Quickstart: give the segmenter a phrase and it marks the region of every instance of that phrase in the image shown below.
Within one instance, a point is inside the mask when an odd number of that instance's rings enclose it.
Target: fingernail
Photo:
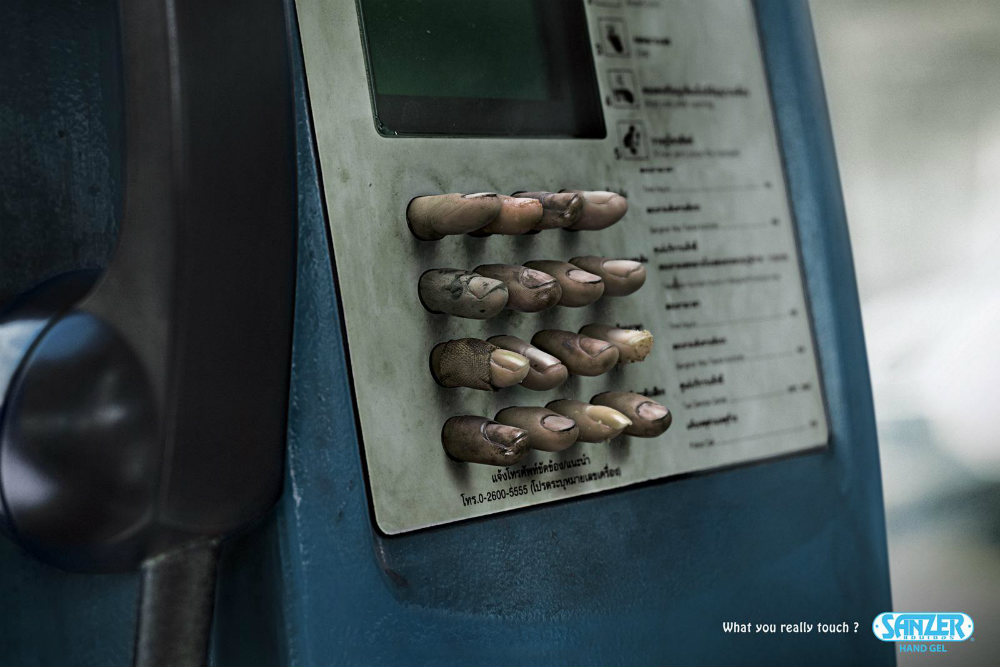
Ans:
[[[490,422],[483,426],[483,431],[486,436],[491,442],[505,446],[509,446],[526,437],[526,433],[521,429],[501,424]]]
[[[580,195],[583,202],[580,213],[576,221],[567,228],[575,231],[586,230],[599,230],[608,227],[617,222],[624,216],[628,209],[628,203],[626,198],[617,193],[605,191],[593,191],[567,190],[566,192],[574,192]]]
[[[579,336],[579,346],[592,357],[596,356],[604,352],[612,346],[612,344],[606,341],[596,339],[586,336]]]
[[[625,199],[617,193],[608,191],[583,191],[582,193],[587,202],[602,205],[615,201],[620,198]]]
[[[535,370],[542,371],[546,371],[553,367],[564,365],[556,358],[531,345],[527,352],[527,356],[531,365]]]
[[[447,388],[464,387],[482,390],[494,390],[518,384],[527,374],[529,370],[528,360],[523,356],[506,350],[502,350],[483,340],[471,338],[463,338],[440,343],[432,349],[430,357],[431,372],[437,383]]]
[[[479,299],[483,299],[492,292],[496,290],[502,291],[503,287],[500,281],[477,275],[468,278],[467,288],[469,292]]]
[[[491,357],[494,363],[502,367],[503,369],[515,372],[519,372],[528,365],[528,360],[521,355],[507,350],[498,349],[493,351]]]
[[[565,382],[569,374],[567,367],[555,357],[514,336],[501,335],[490,338],[488,342],[499,347],[516,352],[528,359],[530,369],[527,376],[521,381],[521,386],[534,391],[544,391],[552,389]]]
[[[672,416],[667,408],[643,395],[631,392],[605,392],[594,396],[591,400],[592,404],[615,410],[628,417],[632,423],[624,429],[624,434],[640,437],[655,437],[665,432],[672,423]]]
[[[619,363],[623,364],[641,361],[645,359],[651,351],[653,343],[653,335],[647,330],[624,329],[602,324],[588,324],[580,329],[580,334],[595,339],[605,341],[617,347],[619,354]]]
[[[539,407],[523,407],[515,406],[501,410],[494,418],[496,422],[516,427],[524,430],[528,433],[529,447],[545,451],[561,451],[575,443],[579,434],[579,430],[574,421],[545,408]]]
[[[570,263],[584,270],[599,276],[604,282],[604,296],[626,296],[636,291],[644,284],[646,277],[646,269],[640,262],[622,259],[609,259],[597,256],[583,256],[570,259]]]
[[[637,409],[637,413],[641,418],[652,421],[660,420],[670,413],[666,407],[652,401],[648,401],[639,405]]]
[[[545,287],[557,284],[556,280],[551,276],[543,272],[528,268],[524,268],[520,273],[519,278],[519,282],[524,286],[531,289],[535,289],[541,287]]]
[[[497,388],[504,388],[518,384],[524,380],[530,369],[528,360],[524,356],[507,350],[497,349],[491,353],[491,384]]]
[[[548,274],[519,265],[497,264],[476,266],[476,273],[501,281],[506,285],[508,296],[505,308],[522,312],[537,312],[555,306],[561,298],[562,290],[557,280]]]
[[[487,319],[496,315],[504,308],[508,300],[508,291],[506,285],[501,281],[458,269],[432,269],[423,273],[418,282],[418,294],[421,302],[428,311],[435,313],[442,313],[472,319]]]
[[[615,429],[620,431],[632,425],[632,421],[619,411],[605,406],[592,405],[587,408],[587,415],[610,428]]]
[[[598,276],[589,272],[578,269],[572,269],[567,272],[567,276],[571,279],[579,283],[590,284],[601,282],[601,278]]]
[[[550,415],[543,418],[541,421],[542,426],[548,430],[554,432],[562,432],[570,430],[576,427],[576,423],[571,419],[558,415]]]
[[[577,221],[583,211],[584,201],[580,195],[574,192],[555,193],[551,192],[518,192],[513,195],[519,197],[536,199],[541,202],[543,210],[542,218],[536,226],[538,230],[569,227]]]
[[[553,260],[533,260],[525,263],[525,266],[550,275],[559,283],[561,290],[559,305],[569,307],[579,307],[591,304],[599,299],[604,293],[605,285],[599,276],[581,269],[569,263]]]
[[[558,358],[572,375],[595,376],[607,372],[618,362],[619,352],[615,346],[605,341],[600,341],[562,330],[541,330],[532,337],[532,345]]]
[[[442,444],[446,452],[452,459],[463,462],[500,466],[514,465],[529,452],[528,434],[525,430],[497,423],[478,416],[457,416],[448,419],[443,426],[441,436]]]
[[[631,260],[605,260],[602,265],[607,273],[618,277],[625,278],[637,271],[644,269],[643,265],[639,262]]]
[[[631,423],[629,419],[615,410],[602,406],[597,406],[573,399],[559,399],[549,403],[546,407],[551,410],[575,421],[579,431],[578,440],[584,442],[601,442],[617,436]]]

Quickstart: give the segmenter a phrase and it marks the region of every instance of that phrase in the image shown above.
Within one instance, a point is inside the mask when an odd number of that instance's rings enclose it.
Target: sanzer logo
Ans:
[[[875,636],[884,641],[964,641],[972,635],[974,628],[973,620],[968,614],[957,612],[905,612],[901,613],[885,612],[875,617],[872,628]]]

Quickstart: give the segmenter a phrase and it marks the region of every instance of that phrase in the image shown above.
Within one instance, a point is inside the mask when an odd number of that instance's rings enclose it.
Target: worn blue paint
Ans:
[[[286,491],[272,519],[229,545],[223,565],[213,649],[218,664],[510,664],[890,664],[893,650],[868,631],[873,615],[891,608],[878,457],[866,361],[848,239],[817,61],[805,2],[758,0],[757,6],[798,225],[830,413],[832,444],[826,452],[578,499],[401,537],[383,538],[374,534],[366,498],[323,211],[298,61],[300,152],[300,255]],[[132,578],[62,574],[34,564],[7,545],[0,547],[0,585],[5,613],[0,618],[0,663],[120,663],[127,654]],[[723,620],[770,622],[859,622],[859,633],[846,636],[733,636],[720,631]]]

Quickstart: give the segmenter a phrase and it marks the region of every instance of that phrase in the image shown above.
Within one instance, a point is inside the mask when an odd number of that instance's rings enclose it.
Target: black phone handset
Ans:
[[[136,664],[190,664],[205,661],[218,541],[265,515],[281,491],[292,327],[296,229],[294,126],[286,17],[280,0],[249,0],[204,3],[193,0],[131,0],[120,5],[124,76],[126,175],[118,246],[107,270],[98,276],[79,273],[60,277],[17,299],[0,317],[0,527],[31,553],[62,568],[83,571],[143,570]]]

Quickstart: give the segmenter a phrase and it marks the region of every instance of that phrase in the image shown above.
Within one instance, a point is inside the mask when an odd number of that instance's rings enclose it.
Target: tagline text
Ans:
[[[722,632],[733,634],[806,634],[810,633],[827,634],[844,634],[857,633],[860,623],[856,621],[844,621],[832,623],[822,622],[807,622],[803,621],[792,623],[757,623],[749,621],[744,622],[736,621],[727,621],[722,624]]]

